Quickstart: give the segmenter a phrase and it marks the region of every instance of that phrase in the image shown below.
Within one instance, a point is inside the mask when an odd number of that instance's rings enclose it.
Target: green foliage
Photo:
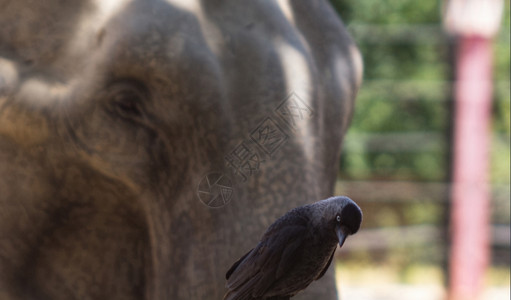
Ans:
[[[345,140],[341,158],[340,180],[439,182],[448,186],[450,180],[452,128],[451,112],[453,101],[454,40],[449,38],[444,32],[441,22],[442,1],[390,0],[331,0],[358,45],[364,60],[364,82],[357,98],[353,120]],[[490,173],[495,197],[493,204],[493,221],[502,223],[509,222],[509,189],[510,171],[510,25],[509,2],[505,0],[505,9],[502,28],[494,43],[494,93],[491,142],[491,158]],[[368,199],[358,199],[364,211],[364,228],[379,228],[425,224],[439,228],[445,227],[445,200],[450,196],[446,193],[445,198],[430,202],[418,202],[416,198],[409,201],[372,201]],[[445,258],[445,241],[438,240],[438,244],[418,247],[413,246],[367,253],[360,251],[349,255],[365,256],[365,260],[385,260],[393,265],[406,266],[420,261],[426,263],[438,263]]]
[[[439,155],[439,152],[405,153],[360,153],[346,152],[343,158],[343,175],[347,178],[354,180],[366,180],[369,178],[373,180],[387,180],[390,178],[394,178],[406,180],[417,180],[434,181],[445,176],[445,172],[444,167],[446,163],[443,155]]]
[[[402,0],[365,0],[361,1],[353,0],[333,0],[331,2],[346,23],[357,22],[361,23],[398,24],[427,23],[439,23],[440,19],[441,1],[424,1]]]
[[[357,98],[356,109],[354,115],[354,120],[350,129],[353,133],[360,132],[392,132],[396,131],[405,132],[425,131],[434,132],[443,132],[448,125],[449,115],[449,111],[445,101],[447,89],[445,85],[432,82],[422,81],[373,81],[367,80],[364,85]]]
[[[445,61],[446,52],[445,45],[414,45],[395,43],[397,44],[376,44],[373,42],[367,43],[363,41],[359,41],[359,48],[364,55],[365,77],[366,80],[375,79],[402,79],[429,80],[437,80],[448,75],[447,68]],[[384,43],[384,37],[380,37],[380,43]]]
[[[388,0],[352,1],[331,1],[338,10],[358,44],[364,58],[365,74],[365,82],[358,96],[355,113],[347,141],[360,139],[360,134],[371,134],[376,138],[386,133],[422,133],[436,136],[438,140],[446,139],[449,128],[449,101],[450,87],[447,83],[450,75],[447,61],[448,45],[445,36],[441,34],[440,19],[440,1]],[[436,147],[428,147],[422,148],[418,145],[405,153],[394,151],[372,149],[375,143],[366,138],[365,144],[359,145],[358,149],[345,149],[341,158],[341,176],[346,179],[421,180],[432,181],[445,180],[447,176],[446,157],[448,151],[446,143],[436,141]],[[396,143],[404,143],[396,139]]]
[[[453,65],[449,54],[453,48],[452,41],[443,32],[441,21],[442,1],[387,0],[333,0],[332,4],[338,11],[358,44],[364,58],[364,83],[358,95],[353,122],[346,138],[346,145],[341,158],[341,177],[345,179],[358,179],[444,181],[448,180],[450,165],[449,157],[450,145]],[[492,124],[495,138],[493,138],[491,179],[496,182],[509,182],[509,147],[510,125],[509,74],[510,63],[509,54],[509,3],[507,3],[503,23],[503,28],[495,43],[495,86]],[[420,133],[435,137],[435,147],[415,147],[402,153],[375,148],[377,137],[393,132],[398,145],[417,143],[417,140],[406,140],[406,136],[399,137],[397,133]],[[423,143],[432,144],[430,138]]]
[[[510,115],[511,108],[510,105],[510,7],[509,1],[505,1],[505,10],[501,30],[494,44],[494,73],[495,85],[493,107],[493,117],[492,124],[493,134],[491,154],[491,178],[492,182],[500,183],[509,185],[510,181],[510,128],[511,130]]]

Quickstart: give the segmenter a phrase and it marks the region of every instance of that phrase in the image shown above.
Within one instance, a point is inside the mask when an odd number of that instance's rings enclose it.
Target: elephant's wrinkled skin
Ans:
[[[341,141],[349,123],[360,79],[361,65],[358,51],[330,5],[324,1],[181,1],[26,1],[0,1],[0,185],[0,299],[220,299],[225,291],[225,271],[258,240],[266,227],[285,211],[332,195]],[[229,202],[222,207],[212,208],[201,202],[201,179],[211,172],[218,172],[231,181],[233,190],[221,191]],[[332,267],[326,276],[295,299],[335,299]],[[250,154],[250,164],[236,171],[232,155],[244,160]],[[287,95],[299,102],[283,102]]]

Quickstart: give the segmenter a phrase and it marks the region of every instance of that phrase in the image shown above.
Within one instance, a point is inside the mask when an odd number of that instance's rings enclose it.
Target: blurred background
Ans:
[[[359,46],[364,59],[364,82],[358,96],[352,124],[344,141],[336,193],[348,195],[359,203],[365,215],[361,231],[349,240],[338,254],[336,268],[341,299],[373,300],[426,299],[447,299],[452,281],[450,274],[453,235],[452,216],[453,212],[452,197],[455,139],[455,92],[456,66],[459,59],[459,38],[447,33],[443,21],[446,2],[440,1],[392,0],[330,0]],[[489,151],[488,179],[490,211],[488,238],[489,259],[487,267],[473,276],[482,276],[481,300],[510,300],[510,16],[509,2],[505,1],[502,14],[494,16],[500,23],[498,30],[489,39],[493,56],[491,109],[490,126],[488,131]]]

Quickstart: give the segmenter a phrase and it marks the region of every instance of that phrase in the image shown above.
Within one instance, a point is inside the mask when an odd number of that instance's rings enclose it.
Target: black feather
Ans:
[[[311,282],[320,278],[325,274],[332,261],[338,241],[335,229],[339,226],[347,229],[351,235],[358,231],[362,218],[361,210],[352,200],[346,197],[335,197],[293,209],[277,220],[270,226],[256,246],[233,264],[226,274],[228,290],[223,300],[284,299],[288,299],[307,287]]]

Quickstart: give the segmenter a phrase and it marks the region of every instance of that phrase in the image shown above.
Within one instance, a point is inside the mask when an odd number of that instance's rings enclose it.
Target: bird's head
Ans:
[[[322,227],[326,226],[326,230],[334,234],[338,242],[341,247],[348,236],[354,234],[359,230],[362,220],[362,212],[358,205],[354,201],[347,197],[343,196],[336,196],[316,203],[318,206],[318,212],[321,213],[321,222]]]

